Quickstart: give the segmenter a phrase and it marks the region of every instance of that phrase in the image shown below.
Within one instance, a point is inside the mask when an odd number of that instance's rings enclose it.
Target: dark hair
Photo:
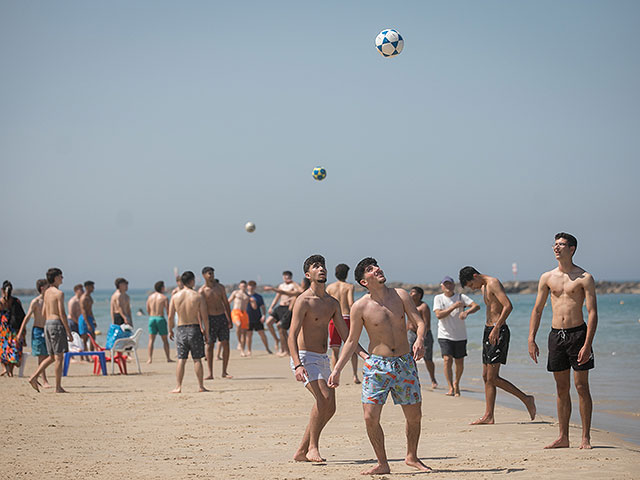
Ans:
[[[182,282],[181,276],[179,275],[177,276],[176,277],[176,282]]]
[[[181,280],[184,285],[186,285],[192,281],[195,280],[195,276],[193,272],[189,271],[185,271],[181,276]]]
[[[361,281],[364,277],[364,274],[367,268],[372,265],[374,266],[378,266],[377,260],[371,257],[366,257],[359,262],[355,268],[354,275],[356,282],[359,286],[362,286]]]
[[[422,299],[424,295],[424,291],[421,287],[417,286],[414,286],[410,289],[413,290],[414,290],[419,294],[420,298],[421,299]]]
[[[338,280],[342,281],[346,281],[349,269],[350,269],[348,265],[341,263],[335,267],[335,275]]]
[[[569,247],[573,246],[576,250],[577,248],[577,238],[572,235],[568,233],[564,232],[560,232],[555,235],[555,240],[562,239],[568,240],[567,241]]]
[[[5,280],[2,285],[2,290],[7,292],[7,298],[11,298],[12,297],[12,293],[13,287],[11,282],[7,280]]]
[[[283,274],[281,275],[286,276],[284,275],[291,276],[292,278],[293,274],[291,271],[287,270],[286,270],[281,273]]]
[[[248,283],[244,280],[241,280],[239,283],[239,285],[243,283],[246,284]]]
[[[203,275],[209,272],[214,272],[214,269],[210,266],[205,266],[202,270],[202,272],[201,272]]]
[[[302,282],[302,286],[303,290],[307,290],[310,287],[311,283],[309,279],[305,277],[303,277]]]
[[[119,277],[115,279],[115,287],[118,288],[119,288],[120,284],[125,283],[129,284],[128,283],[128,282],[125,278]]]
[[[463,288],[465,288],[468,282],[473,281],[474,274],[480,274],[474,267],[470,266],[466,266],[460,270],[459,275],[459,280]]]
[[[160,293],[164,287],[164,281],[157,281],[154,285],[154,289],[155,291]]]
[[[81,289],[83,289],[83,285],[81,284],[77,284],[73,287],[73,291],[75,292]]]
[[[313,254],[315,255],[312,255],[306,259],[303,265],[303,272],[306,273],[308,272],[310,267],[316,263],[317,263],[321,264],[324,268],[325,264],[325,260],[323,256],[318,254]]]
[[[95,284],[96,283],[90,280],[84,282],[84,287],[87,288],[90,286],[94,286]]]
[[[48,286],[48,283],[46,279],[38,279],[36,282],[36,288],[39,294],[43,292],[42,291],[43,287]]]
[[[251,286],[256,287],[257,285],[257,283],[255,281],[251,280],[248,283],[247,281],[248,286]]]
[[[54,267],[51,268],[50,267],[46,273],[46,278],[49,284],[53,284],[54,281],[57,276],[62,275],[62,271],[58,268]]]

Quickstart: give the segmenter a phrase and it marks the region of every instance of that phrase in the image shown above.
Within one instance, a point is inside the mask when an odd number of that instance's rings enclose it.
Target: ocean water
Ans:
[[[640,444],[640,295],[613,294],[598,296],[599,323],[593,346],[597,368],[590,371],[590,384],[594,403],[593,428],[616,432],[632,442]],[[549,305],[545,308],[537,338],[540,354],[539,363],[535,365],[529,356],[527,343],[530,314],[535,301],[535,295],[510,295],[514,308],[508,320],[511,332],[511,340],[507,365],[501,368],[501,376],[511,381],[527,393],[535,395],[538,411],[543,414],[556,417],[556,404],[555,385],[552,374],[546,371],[547,339],[551,324],[551,310]],[[470,295],[481,306],[481,310],[467,319],[468,342],[468,356],[465,361],[465,371],[461,380],[462,395],[484,399],[484,391],[481,376],[481,346],[485,311],[481,296]],[[109,301],[112,291],[95,291],[94,296],[94,312],[97,322],[97,328],[102,331],[102,336],[98,338],[98,343],[103,344],[111,321],[109,315]],[[134,328],[144,328],[146,333],[147,317],[135,315],[138,310],[144,311],[148,292],[143,290],[130,290]],[[519,400],[498,389],[497,404],[522,410],[525,418],[526,412]],[[434,361],[436,365],[436,376],[442,390],[445,384],[439,347],[436,340],[434,346]],[[580,425],[577,394],[572,386],[573,408],[571,422]],[[430,385],[424,362],[420,362],[420,374],[424,385]],[[253,348],[257,350],[262,349],[262,342],[254,336]],[[432,332],[437,335],[437,320],[432,313]],[[273,294],[263,294],[267,307],[273,298]],[[433,307],[433,296],[426,295],[424,301]],[[364,331],[361,342],[366,349],[368,342]],[[21,297],[26,310],[31,298]],[[236,348],[236,336],[231,334],[231,347]],[[425,403],[425,415],[428,415],[428,403]],[[65,292],[66,301],[70,298],[70,292]],[[483,408],[479,407],[478,416],[483,413]],[[156,348],[160,348],[160,342],[156,339]],[[143,339],[142,346],[146,345],[147,340]]]

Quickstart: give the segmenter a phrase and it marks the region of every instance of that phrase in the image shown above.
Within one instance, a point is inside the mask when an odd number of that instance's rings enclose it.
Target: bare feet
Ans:
[[[219,354],[217,356],[217,360],[223,360],[222,356]]]
[[[449,389],[449,391],[445,394],[448,396],[454,396],[454,391],[453,389]]]
[[[288,354],[284,352],[278,352],[277,355],[279,357],[284,357],[288,356]]]
[[[271,355],[272,354],[274,353],[270,350],[268,348],[267,351],[266,349],[267,353]]]
[[[245,357],[247,356],[244,351],[240,350],[240,353],[241,357]]]
[[[569,442],[568,438],[566,438],[560,437],[552,443],[544,447],[544,449],[566,448],[570,447],[569,446]]]
[[[353,379],[354,384],[361,384],[361,382],[357,376],[354,376]]]
[[[223,372],[222,377],[228,379],[232,379],[233,377],[233,376],[227,373],[224,373]]]
[[[590,438],[583,438],[582,441],[580,448],[581,449],[592,449],[592,447],[590,443]]]
[[[378,464],[374,467],[368,470],[362,471],[361,474],[363,475],[367,475],[386,474],[390,473],[390,468],[388,464],[389,463],[383,464],[385,465]]]
[[[200,386],[202,387],[199,387],[199,392],[208,392],[211,391],[207,389],[203,386]]]
[[[181,387],[176,387],[175,389],[170,392],[171,393],[181,393]]]
[[[246,354],[247,357],[251,357],[252,355],[252,351],[248,351]]]
[[[66,393],[68,392],[61,387],[57,387],[55,391],[55,393]]]
[[[167,363],[174,363],[174,360],[173,360],[169,358],[167,358]]]
[[[152,359],[148,359],[146,363],[148,364],[152,364]]]
[[[470,423],[470,425],[493,424],[494,424],[494,418],[486,415],[484,415],[484,416]]]
[[[214,379],[213,375],[210,375],[206,377],[205,376],[204,380],[212,380]]]
[[[407,457],[405,460],[406,465],[413,467],[421,471],[430,472],[432,471],[432,469],[424,464],[420,459],[416,457],[414,458]]]
[[[437,389],[438,385],[437,382],[433,381],[431,386],[432,390],[433,390]]]
[[[42,388],[48,389],[53,388],[53,386],[44,381],[43,380],[42,386],[41,384]]]
[[[38,392],[40,391],[39,389],[40,385],[36,378],[30,378],[28,382],[32,387],[33,388]]]
[[[307,452],[306,457],[308,461],[317,463],[326,461],[326,459],[322,458],[317,448],[310,448]]]
[[[307,459],[306,452],[302,450],[297,450],[293,457],[294,462],[295,461],[300,462],[308,462],[309,460]]]
[[[530,415],[530,419],[533,421],[535,419],[536,413],[536,408],[534,396],[530,395],[526,398],[525,404]]]
[[[460,394],[460,389],[459,385],[454,385],[454,396],[456,397],[460,397],[461,393]]]

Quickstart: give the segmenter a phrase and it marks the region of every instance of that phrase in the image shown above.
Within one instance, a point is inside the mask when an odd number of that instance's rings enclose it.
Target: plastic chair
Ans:
[[[114,370],[114,365],[113,360],[117,353],[132,352],[137,364],[138,369],[138,373],[141,374],[141,370],[139,360],[137,354],[138,343],[139,339],[143,332],[140,327],[131,337],[117,339],[111,349],[112,367],[112,375]],[[126,372],[126,365],[125,367],[125,374]]]
[[[118,365],[121,374],[127,374],[126,365],[127,356],[122,354],[121,352],[118,352],[114,360]],[[89,335],[89,339],[95,351],[107,351],[104,347],[99,346],[93,337]],[[94,356],[94,374],[99,374],[101,368],[99,356]],[[107,356],[105,360],[108,361],[112,361],[112,357]],[[113,366],[112,368],[112,375],[113,373]]]

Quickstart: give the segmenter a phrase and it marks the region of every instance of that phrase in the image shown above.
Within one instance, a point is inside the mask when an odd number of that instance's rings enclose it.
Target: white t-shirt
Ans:
[[[467,340],[466,326],[465,321],[459,318],[462,309],[458,308],[446,317],[439,319],[438,324],[438,339],[446,339],[454,341]],[[469,297],[463,294],[455,294],[450,297],[447,297],[444,293],[434,296],[434,301],[433,310],[445,310],[458,301],[462,301],[465,306],[470,306],[473,302]]]

